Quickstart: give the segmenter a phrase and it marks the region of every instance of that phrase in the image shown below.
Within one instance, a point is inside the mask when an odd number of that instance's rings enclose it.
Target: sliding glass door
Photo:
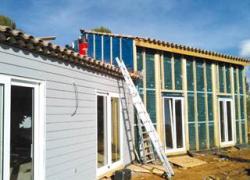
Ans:
[[[232,99],[226,98],[220,98],[219,101],[219,118],[220,136],[220,140],[221,146],[226,146],[235,144],[234,143],[234,139],[235,133],[234,135],[234,130],[233,125],[234,127],[233,119],[234,115],[233,117]]]
[[[118,96],[102,94],[98,94],[97,97],[97,176],[102,174],[122,163],[121,153],[122,149],[122,138],[121,129],[122,125],[121,120],[121,114],[120,101]]]
[[[0,76],[0,179],[7,180],[31,180],[44,179],[44,139],[44,120],[43,116],[44,102],[44,87],[42,83],[36,81],[32,81],[24,79],[1,75]]]
[[[184,124],[183,105],[183,98],[181,97],[165,97],[163,98],[164,102],[164,111],[165,131],[165,142],[166,150],[167,152],[171,152],[184,151],[185,149],[185,145],[184,140],[185,136],[184,129]]]

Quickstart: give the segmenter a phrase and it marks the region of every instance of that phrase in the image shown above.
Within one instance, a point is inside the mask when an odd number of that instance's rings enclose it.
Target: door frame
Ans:
[[[33,150],[33,180],[44,180],[45,178],[45,139],[46,141],[45,132],[45,82],[37,80],[13,76],[4,75],[0,75],[0,83],[5,85],[4,88],[4,118],[3,143],[4,141],[3,150],[3,180],[9,180],[10,178],[10,130],[11,116],[10,118],[11,110],[10,112],[11,106],[11,85],[26,87],[30,87],[34,88],[34,109],[33,132],[33,143],[34,141]]]
[[[123,119],[122,108],[119,94],[117,93],[109,93],[98,91],[96,91],[96,107],[97,105],[97,96],[103,96],[107,98],[107,108],[106,106],[107,112],[107,129],[111,129],[112,126],[111,121],[112,121],[111,116],[111,98],[114,97],[118,98],[119,100],[120,110],[119,108],[120,118],[120,135],[119,133],[120,139],[120,160],[114,163],[112,163],[112,154],[111,143],[112,137],[111,135],[112,131],[107,131],[107,140],[106,140],[108,145],[107,150],[108,154],[107,155],[107,165],[106,165],[102,167],[98,168],[98,144],[98,136],[96,132],[96,136],[97,141],[96,146],[96,177],[100,177],[104,174],[117,168],[122,165],[123,165]],[[98,114],[96,110],[96,128],[97,126],[97,114]]]
[[[234,106],[233,99],[228,97],[222,97],[218,98],[218,114],[219,122],[218,120],[219,132],[219,139],[220,147],[225,147],[234,146],[236,142],[235,139],[236,141],[235,124],[235,110]],[[227,107],[225,102],[229,101],[231,105],[231,119],[232,135],[232,141],[222,142],[221,137],[221,124],[220,119],[221,121],[220,112],[220,101],[224,102],[223,103],[223,108]],[[227,114],[224,110],[224,122],[226,117],[227,117]],[[224,132],[228,134],[228,128],[224,128]],[[225,137],[226,139],[226,136]]]
[[[164,132],[164,138],[165,152],[168,154],[172,154],[177,153],[186,152],[186,148],[185,139],[186,136],[185,131],[185,122],[184,117],[185,119],[184,112],[184,97],[168,96],[163,96],[163,114]],[[181,100],[182,114],[182,133],[183,147],[181,148],[177,148],[176,141],[175,139],[175,142],[173,141],[175,147],[171,149],[167,149],[166,144],[165,123],[165,99],[172,99],[173,101],[172,100],[173,104],[176,100]],[[176,123],[176,117],[175,113],[173,113],[173,118],[174,118],[173,122]],[[174,132],[175,137],[176,135],[176,130],[177,129],[173,128]],[[175,106],[173,106],[172,112],[176,112],[175,111]],[[173,136],[172,138],[174,139]]]

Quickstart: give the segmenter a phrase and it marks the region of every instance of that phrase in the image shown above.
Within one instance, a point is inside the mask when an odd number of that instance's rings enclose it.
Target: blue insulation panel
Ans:
[[[239,144],[240,144],[240,138],[239,125],[240,121],[236,121],[236,143]]]
[[[234,73],[233,71],[234,79],[234,87],[235,93],[238,93],[237,84],[237,70],[236,72],[237,68],[235,66],[233,69]]]
[[[213,121],[213,101],[212,94],[207,94],[207,98],[208,106],[207,105],[208,109],[208,121]]]
[[[110,47],[110,37],[108,36],[103,36],[103,44],[104,54],[104,58],[105,62],[110,63],[111,62]]]
[[[211,64],[212,63],[206,62],[206,71],[207,85],[207,90],[208,92],[212,92],[212,68]]]
[[[93,54],[94,49],[93,44],[93,34],[88,34],[88,56],[90,57],[94,57],[94,52]]]
[[[116,37],[113,37],[112,40],[112,44],[113,50],[112,48],[113,60],[113,64],[116,65],[117,65],[116,61],[115,60],[116,57],[120,58],[120,38]]]
[[[246,133],[245,124],[246,126],[245,120],[242,120],[241,123],[242,139],[242,143],[244,144],[247,143],[246,140]]]
[[[95,35],[95,55],[96,53],[95,59],[98,60],[102,60],[102,37],[99,35]]]
[[[124,62],[129,70],[133,70],[133,40],[129,38],[122,38],[122,58]]]

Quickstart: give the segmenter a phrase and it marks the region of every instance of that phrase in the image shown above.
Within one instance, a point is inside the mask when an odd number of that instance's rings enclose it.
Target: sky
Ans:
[[[73,0],[18,0],[0,0],[0,14],[6,15],[13,19],[16,23],[18,28],[26,32],[35,36],[57,36],[55,43],[63,46],[70,43],[80,35],[80,29],[91,29],[100,26],[108,27],[114,33],[148,37],[214,51],[242,57],[250,58],[250,0],[166,0]],[[248,66],[247,76],[250,84],[250,69]]]

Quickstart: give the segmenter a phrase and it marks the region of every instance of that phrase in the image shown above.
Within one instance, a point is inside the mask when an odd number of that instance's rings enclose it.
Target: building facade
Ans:
[[[247,135],[246,98],[246,85],[245,66],[249,65],[249,61],[245,59],[194,48],[156,40],[137,37],[93,32],[91,31],[81,30],[82,36],[87,39],[88,45],[88,55],[98,60],[116,65],[113,58],[118,57],[122,59],[130,70],[140,73],[143,77],[135,82],[146,106],[153,123],[155,126],[165,147],[167,154],[176,154],[215,148],[220,148],[248,143]]]
[[[0,150],[0,179],[7,180],[11,179],[26,180],[78,180],[87,179],[92,180],[123,167],[132,161],[126,134],[127,130],[124,124],[126,118],[133,123],[133,107],[127,92],[123,87],[122,76],[118,69],[107,64],[100,63],[92,59],[83,58],[78,54],[70,50],[55,45],[19,31],[0,26]],[[121,98],[125,98],[127,103],[122,105],[120,102]],[[128,111],[125,117],[123,110],[124,106]]]

